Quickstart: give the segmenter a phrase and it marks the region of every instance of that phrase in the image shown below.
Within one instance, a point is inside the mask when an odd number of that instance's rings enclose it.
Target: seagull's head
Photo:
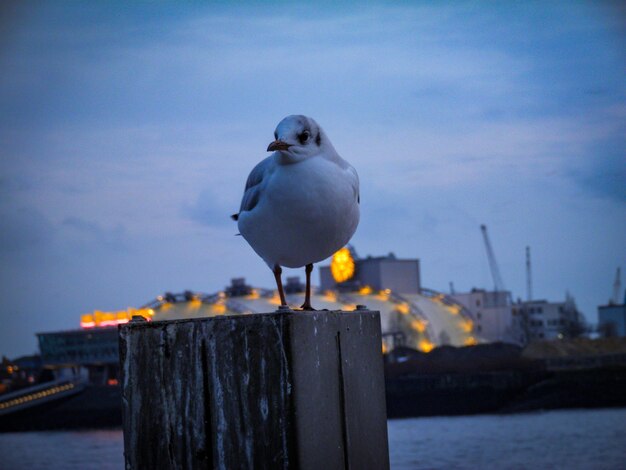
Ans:
[[[286,117],[278,124],[274,133],[275,140],[269,144],[267,151],[275,151],[279,152],[282,160],[286,163],[295,163],[316,155],[323,151],[330,144],[328,140],[320,127],[312,118],[301,115],[292,115]]]

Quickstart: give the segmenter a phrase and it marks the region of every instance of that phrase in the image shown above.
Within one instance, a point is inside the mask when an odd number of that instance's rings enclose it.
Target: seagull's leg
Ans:
[[[304,310],[311,310],[311,311],[315,310],[311,305],[310,301],[311,295],[311,284],[310,279],[313,268],[313,264],[309,264],[305,266],[306,280],[305,301],[301,308]]]
[[[273,271],[275,278],[280,298],[281,302],[281,306],[287,306],[287,302],[286,301],[281,278],[282,270],[281,268],[277,263],[274,267]]]

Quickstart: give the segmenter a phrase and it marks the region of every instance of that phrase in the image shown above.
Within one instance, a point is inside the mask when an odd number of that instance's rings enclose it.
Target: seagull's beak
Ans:
[[[284,142],[280,140],[275,140],[268,145],[267,151],[287,150],[291,145]]]

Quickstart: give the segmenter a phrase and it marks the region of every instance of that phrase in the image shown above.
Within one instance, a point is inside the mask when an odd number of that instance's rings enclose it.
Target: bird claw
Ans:
[[[305,303],[301,306],[301,310],[304,311],[318,311],[312,307],[310,303]]]

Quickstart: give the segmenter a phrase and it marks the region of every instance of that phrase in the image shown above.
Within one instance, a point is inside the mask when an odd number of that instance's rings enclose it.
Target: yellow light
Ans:
[[[457,315],[460,311],[461,310],[460,306],[456,305],[451,305],[447,306],[447,308],[450,313],[454,315]]]
[[[435,347],[433,343],[426,339],[421,339],[418,345],[418,349],[426,353],[430,352]]]
[[[442,303],[444,296],[443,294],[439,294],[433,297],[432,298],[433,301],[438,303]]]
[[[389,289],[385,289],[379,291],[377,296],[376,296],[378,300],[387,301],[389,298],[390,293],[391,295],[391,290]]]
[[[408,315],[410,312],[410,308],[408,304],[406,303],[401,303],[396,306],[396,310],[405,315]]]
[[[351,311],[356,309],[356,304],[345,304],[343,305],[342,306],[342,310],[345,311]]]
[[[469,319],[459,322],[459,325],[464,332],[466,333],[470,333],[473,329],[473,322],[470,320]]]
[[[371,287],[366,285],[367,286],[363,286],[359,291],[359,294],[362,295],[369,295],[372,293],[372,289]]]
[[[334,254],[332,258],[330,267],[333,278],[337,283],[345,282],[353,277],[355,272],[355,263],[349,248],[343,247]]]
[[[95,319],[93,315],[89,314],[81,315],[81,319],[80,323],[81,327],[86,328],[95,327],[96,325]]]
[[[382,342],[382,353],[385,354],[389,351],[388,350],[386,343],[385,345],[385,342]]]
[[[324,294],[323,299],[328,302],[337,302],[337,294],[336,292],[331,290],[328,290],[324,292]]]
[[[260,297],[259,291],[256,289],[252,289],[251,293],[248,295],[246,297],[247,300],[252,300],[259,299]]]
[[[189,302],[189,307],[192,309],[199,309],[202,305],[202,301],[199,299],[195,297],[190,301]]]
[[[426,322],[422,320],[416,319],[411,322],[411,328],[418,332],[423,333],[426,329]]]
[[[268,303],[272,305],[277,305],[277,306],[281,305],[281,300],[277,291],[275,291],[271,299],[268,299]]]
[[[211,307],[213,312],[217,314],[224,314],[226,311],[226,306],[222,303],[213,303]]]
[[[470,336],[464,341],[464,345],[468,346],[472,346],[477,344],[477,340],[474,337]]]

